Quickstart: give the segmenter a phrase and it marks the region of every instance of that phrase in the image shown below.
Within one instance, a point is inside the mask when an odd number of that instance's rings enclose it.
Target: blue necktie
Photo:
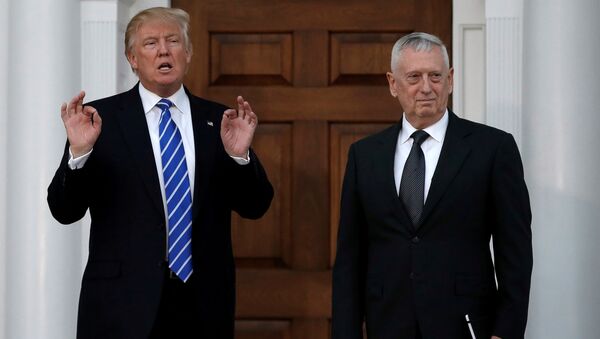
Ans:
[[[168,220],[168,259],[170,268],[184,283],[190,277],[193,271],[192,266],[192,249],[191,245],[192,231],[192,201],[191,190],[184,148],[180,132],[171,117],[170,107],[173,103],[166,99],[161,99],[157,105],[161,110],[161,114],[159,122],[159,135],[165,192],[167,204]]]

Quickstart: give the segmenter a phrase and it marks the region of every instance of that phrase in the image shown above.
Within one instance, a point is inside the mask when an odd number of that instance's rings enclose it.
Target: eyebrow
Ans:
[[[159,34],[157,33],[151,32],[153,33],[146,33],[144,37],[143,36],[144,41],[146,39],[157,39],[159,38]],[[178,37],[181,35],[179,34],[174,32],[172,33],[168,33],[163,37],[167,38],[174,37],[174,36]]]

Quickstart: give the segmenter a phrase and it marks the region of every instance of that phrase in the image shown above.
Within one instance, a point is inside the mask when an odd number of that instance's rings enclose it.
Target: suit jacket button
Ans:
[[[418,236],[416,236],[411,239],[412,243],[416,244],[420,242],[420,240]]]
[[[415,277],[415,276],[414,272],[411,272],[409,275],[409,277],[412,281]]]

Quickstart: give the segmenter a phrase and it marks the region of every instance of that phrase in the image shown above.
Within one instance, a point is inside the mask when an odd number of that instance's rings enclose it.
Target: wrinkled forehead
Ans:
[[[143,22],[138,26],[135,35],[139,37],[143,38],[151,36],[153,37],[172,36],[182,36],[181,28],[177,22],[173,20],[158,18],[154,19],[150,19]]]
[[[398,60],[399,69],[405,70],[420,69],[444,71],[448,71],[441,48],[438,46],[433,46],[428,49],[418,49],[410,47],[401,50]]]

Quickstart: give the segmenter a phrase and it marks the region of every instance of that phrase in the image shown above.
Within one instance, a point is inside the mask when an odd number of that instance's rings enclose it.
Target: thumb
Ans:
[[[102,125],[102,121],[101,117],[96,110],[92,114],[91,121],[92,119],[92,125],[97,126],[99,129]]]
[[[89,116],[91,121],[92,125],[100,127],[102,123],[102,120],[100,116],[95,108],[91,106],[85,106],[83,109],[83,113],[87,116]]]

